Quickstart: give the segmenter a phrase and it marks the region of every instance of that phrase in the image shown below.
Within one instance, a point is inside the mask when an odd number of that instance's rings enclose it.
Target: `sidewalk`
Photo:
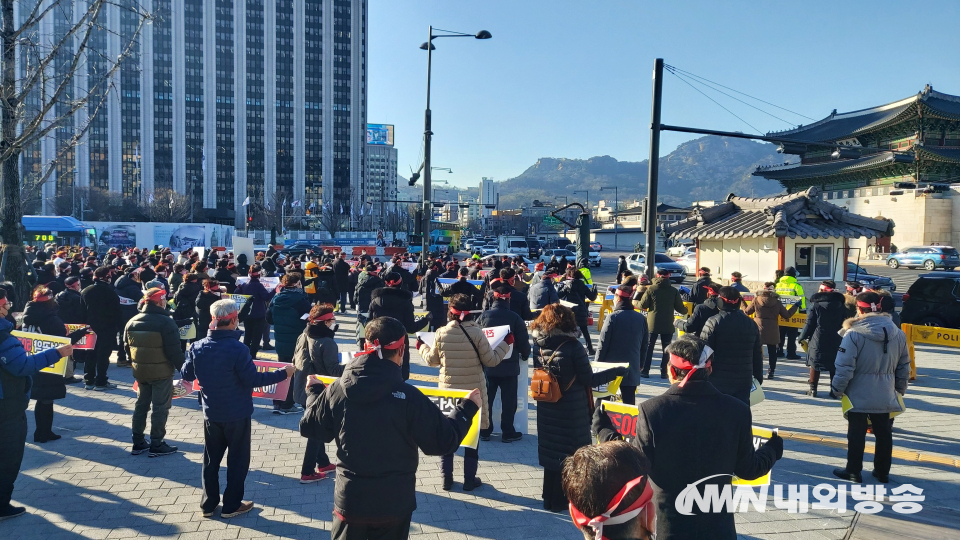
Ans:
[[[23,467],[14,492],[14,502],[27,506],[31,515],[0,523],[0,536],[3,540],[156,537],[184,540],[246,538],[325,538],[331,522],[333,479],[310,485],[299,485],[299,469],[304,443],[298,432],[298,417],[270,415],[268,401],[258,399],[253,419],[252,462],[246,484],[246,498],[255,501],[257,508],[247,515],[229,520],[199,518],[202,415],[194,397],[175,400],[168,423],[168,441],[180,448],[181,454],[165,457],[130,456],[130,423],[134,400],[130,370],[110,366],[110,375],[121,388],[101,394],[70,385],[67,398],[56,403],[55,431],[65,438],[41,445],[28,442]],[[469,494],[461,491],[462,458],[456,458],[455,490],[445,493],[440,487],[439,458],[422,456],[417,481],[418,505],[410,537],[418,540],[544,538],[584,538],[566,516],[543,512],[540,498],[542,471],[537,463],[536,409],[530,405],[530,434],[517,443],[503,444],[497,435],[480,446],[480,470],[485,486]],[[960,456],[960,356],[951,351],[918,346],[919,377],[906,396],[909,410],[896,420],[894,448],[939,456]],[[845,440],[846,426],[836,401],[803,397],[805,374],[801,362],[782,362],[777,379],[764,385],[767,400],[754,408],[754,423],[793,432]],[[855,522],[854,538],[877,538],[870,532],[907,521],[888,509],[875,516],[859,516],[854,511],[814,510],[806,514],[789,514],[768,502],[768,511],[737,514],[739,537],[777,540],[843,538]],[[960,511],[960,467],[894,459],[891,488],[906,482],[924,489],[924,509],[916,517],[955,528],[954,513]],[[787,439],[785,454],[772,473],[774,484],[838,484],[830,470],[844,464],[845,449]],[[666,389],[666,381],[651,379],[637,390],[646,398]],[[337,339],[344,351],[352,349],[353,324],[343,324]],[[952,528],[917,537],[927,529],[907,526],[914,538],[948,539]],[[433,379],[438,371],[421,365],[415,351],[413,371],[423,379]],[[28,441],[32,441],[33,413],[28,411],[31,426]],[[335,445],[327,445],[328,456],[334,457]],[[867,472],[873,458],[867,455]]]

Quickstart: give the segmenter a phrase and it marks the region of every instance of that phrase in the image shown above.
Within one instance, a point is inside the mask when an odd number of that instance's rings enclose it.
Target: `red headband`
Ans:
[[[402,282],[402,278],[394,281],[385,281],[385,284],[390,287],[394,287],[398,286],[403,283]]]
[[[148,296],[146,297],[150,300],[155,301],[159,299],[165,299],[166,295],[166,291],[162,289],[159,289],[159,290]]]
[[[626,298],[631,298],[634,291],[630,290],[622,290],[618,289],[615,291],[615,295],[619,297]]]
[[[50,300],[54,298],[52,291],[51,292],[48,288],[47,292],[41,294],[41,293],[36,294],[33,299],[34,302],[45,302]]]
[[[821,284],[819,288],[819,292],[833,292],[836,290],[835,289],[828,286],[824,285]]]
[[[569,508],[572,519],[578,527],[589,526],[595,530],[595,540],[606,540],[603,534],[603,525],[619,525],[627,522],[637,517],[642,511],[646,510],[648,514],[653,513],[652,503],[653,491],[650,485],[642,475],[626,484],[613,498],[606,511],[601,515],[594,517],[587,517],[570,503]],[[614,514],[625,498],[637,487],[643,485],[640,497],[621,512]]]
[[[464,321],[466,316],[474,312],[470,310],[465,310],[461,311],[451,306],[449,308],[450,312],[458,317],[460,321]]]
[[[494,298],[499,299],[509,299],[511,293],[509,292],[502,294],[498,292],[494,291],[493,294]]]
[[[721,296],[718,297],[725,302],[725,303],[733,305],[738,304],[741,300],[742,298],[729,299]]]
[[[358,357],[367,354],[371,354],[376,352],[379,357],[383,358],[382,349],[391,350],[401,349],[405,344],[406,336],[404,336],[393,342],[381,346],[379,339],[373,341],[365,340],[365,349],[364,349],[354,354],[354,357]]]
[[[875,303],[869,303],[861,301],[857,301],[857,306],[863,308],[869,308],[873,312],[877,312],[880,308],[879,304]]]
[[[308,322],[312,324],[325,321],[330,320],[335,318],[335,314],[333,312],[329,312],[315,317],[309,317]]]
[[[682,388],[697,369],[705,369],[711,367],[712,361],[713,349],[705,345],[699,359],[698,364],[694,364],[686,359],[671,353],[669,360],[671,365],[677,369],[690,370],[681,382],[679,386]]]
[[[216,330],[216,329],[221,321],[229,321],[237,317],[238,313],[235,311],[225,317],[219,318],[213,318],[209,326],[209,330]]]

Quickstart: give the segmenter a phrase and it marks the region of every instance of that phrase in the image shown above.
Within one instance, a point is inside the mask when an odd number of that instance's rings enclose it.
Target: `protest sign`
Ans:
[[[259,279],[261,283],[268,291],[275,288],[279,286],[280,282],[278,277],[260,277]],[[237,278],[237,286],[242,285],[246,283],[250,280],[249,276],[242,276]]]
[[[250,298],[250,295],[236,294],[228,294],[224,295],[235,301],[238,311],[241,309],[246,300]]]
[[[196,329],[194,323],[189,324],[179,328],[180,338],[182,340],[190,340],[196,338]]]
[[[401,262],[400,264],[402,268],[403,268],[409,272],[413,272],[416,270],[418,263],[414,262]]]
[[[263,387],[257,387],[253,389],[252,396],[256,398],[263,398],[277,400],[286,400],[288,389],[291,379],[285,379],[277,383]],[[285,367],[291,364],[262,360],[252,360],[258,372],[270,372],[285,368]],[[193,390],[198,391],[202,389],[199,380],[193,381]]]
[[[485,335],[490,345],[491,349],[495,349],[504,339],[511,329],[507,324],[502,326],[492,327],[483,329]],[[435,332],[417,332],[415,336],[432,348],[435,343]],[[504,356],[505,359],[512,355],[513,349],[513,344],[510,344],[507,352]]]
[[[436,405],[444,415],[447,415],[456,409],[457,401],[467,396],[470,392],[466,390],[433,388],[428,387],[414,386]],[[479,441],[479,430],[481,423],[481,414],[487,414],[482,409],[473,417],[471,425],[460,446],[476,449]],[[323,376],[316,376],[316,378],[322,381],[325,385],[329,385],[337,379],[333,377]]]
[[[27,355],[34,355],[51,348],[56,348],[70,343],[69,339],[65,337],[53,336],[37,333],[18,331],[12,331],[11,335],[19,339],[25,350]],[[51,373],[63,376],[66,372],[69,357],[63,357],[56,363],[41,370],[42,372]]]
[[[626,441],[631,442],[637,435],[638,407],[616,402],[605,401],[600,404],[604,411],[610,419],[615,429]],[[770,429],[757,426],[752,426],[754,449],[758,449],[771,438],[776,429]],[[734,476],[731,483],[735,485],[758,486],[770,484],[770,472],[754,480],[743,480]]]
[[[95,347],[97,336],[92,330],[89,330],[87,334],[78,342],[73,345],[74,350],[93,350]],[[65,324],[66,330],[68,334],[83,328],[88,328],[88,326],[84,324]]]
[[[596,399],[616,394],[622,381],[622,377],[617,377],[608,383],[593,388],[594,398]],[[629,363],[594,362],[590,362],[591,368],[593,373],[597,373],[618,367],[629,368]]]
[[[233,236],[232,240],[233,244],[233,251],[236,259],[241,254],[246,255],[248,264],[252,264],[255,260],[254,239],[245,237]]]

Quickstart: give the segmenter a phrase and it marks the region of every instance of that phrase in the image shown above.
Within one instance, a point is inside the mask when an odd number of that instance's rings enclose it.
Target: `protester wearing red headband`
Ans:
[[[322,303],[313,306],[308,317],[308,324],[298,339],[294,354],[294,364],[297,370],[293,380],[294,400],[301,406],[305,406],[307,398],[306,388],[308,376],[315,375],[338,377],[342,374],[344,367],[341,363],[339,351],[335,338],[337,326],[333,303]],[[335,470],[336,466],[331,464],[324,448],[323,440],[319,438],[308,438],[302,463],[300,483],[304,484],[320,481]]]
[[[128,322],[123,332],[123,344],[132,362],[133,374],[138,383],[137,401],[134,410],[132,425],[133,447],[130,453],[137,455],[149,450],[149,456],[154,457],[173,454],[178,448],[164,442],[166,422],[173,394],[173,371],[183,369],[184,354],[180,346],[179,328],[166,310],[166,290],[154,287],[144,293],[144,301],[139,308],[139,313]],[[152,406],[150,441],[146,441],[144,434],[147,421],[147,414]]]
[[[648,328],[645,316],[634,309],[632,299],[634,291],[632,286],[621,283],[614,292],[615,298],[613,310],[605,319],[600,333],[595,362],[626,363],[629,367],[620,384],[620,391],[623,403],[631,405],[635,404],[636,387],[641,383],[641,372],[647,347]]]
[[[647,477],[647,460],[637,448],[624,441],[611,441],[601,444],[582,447],[564,462],[562,474],[563,490],[569,500],[569,511],[575,525],[581,530],[586,540],[606,540],[623,538],[646,540],[656,533],[656,509],[653,503],[653,488]]]
[[[457,404],[455,410],[447,417],[419,389],[402,381],[400,371],[402,356],[399,350],[382,347],[404,339],[407,331],[400,322],[390,317],[373,318],[365,327],[365,343],[381,345],[380,349],[356,358],[347,365],[342,376],[325,388],[322,384],[312,384],[308,389],[307,409],[300,425],[301,435],[329,442],[336,440],[338,448],[338,471],[334,493],[331,538],[407,538],[412,514],[417,506],[417,471],[421,451],[427,455],[441,455],[456,452],[481,404],[479,392],[475,390]]]
[[[717,359],[711,360],[710,350],[702,339],[687,334],[670,344],[667,351],[672,360],[668,372],[672,386],[662,394],[642,402],[635,430],[636,436],[630,443],[641,451],[645,459],[648,478],[654,487],[653,500],[656,510],[656,533],[658,538],[736,538],[735,516],[729,512],[703,511],[695,504],[683,508],[681,493],[695,483],[702,497],[705,488],[721,490],[730,483],[732,473],[743,479],[756,479],[767,473],[782,455],[784,442],[776,434],[758,449],[754,450],[749,407],[734,397],[722,394],[711,382],[716,374]],[[624,438],[617,431],[608,415],[597,407],[593,419],[593,432],[601,443]]]
[[[706,267],[702,267],[697,270],[697,280],[691,288],[690,298],[694,305],[698,305],[704,302],[709,295],[709,294],[705,288],[705,286],[713,282],[712,281],[710,269]]]
[[[61,435],[53,433],[54,401],[65,398],[66,392],[64,377],[55,373],[41,372],[33,375],[33,385],[30,391],[30,398],[36,402],[34,412],[36,423],[34,442],[43,443],[60,439]],[[58,306],[54,299],[53,290],[41,284],[33,292],[32,301],[27,302],[21,320],[25,330],[38,333],[63,337],[67,335],[63,321],[60,317]]]
[[[811,297],[805,324],[798,337],[800,343],[807,342],[807,360],[806,364],[809,369],[808,388],[806,395],[817,398],[817,389],[821,372],[829,372],[831,380],[834,375],[836,358],[841,339],[839,333],[847,314],[845,308],[845,297],[836,290],[836,283],[830,279],[820,283],[819,291]]]
[[[492,348],[482,329],[475,321],[470,298],[464,295],[454,295],[449,302],[448,323],[434,333],[434,344],[427,344],[418,340],[417,347],[421,356],[429,366],[440,367],[440,388],[455,388],[465,390],[480,390],[483,410],[488,410],[488,400],[484,368],[492,368],[501,363],[514,339],[511,333],[497,347]],[[483,484],[476,475],[478,466],[478,449],[466,448],[464,456],[464,491],[471,491]],[[450,491],[453,480],[453,453],[444,456],[442,463],[443,488]],[[490,429],[490,418],[482,414],[480,430]]]
[[[706,322],[700,335],[715,352],[711,382],[721,393],[734,396],[749,405],[750,401],[749,396],[755,378],[761,384],[763,378],[762,371],[763,363],[761,341],[758,326],[743,311],[740,307],[742,300],[740,293],[731,287],[724,286],[718,292],[720,311]]]
[[[873,292],[864,292],[856,296],[858,317],[846,321],[843,326],[843,334],[836,358],[836,373],[831,382],[831,397],[838,398],[845,394],[852,406],[846,414],[849,425],[847,430],[848,446],[846,467],[832,471],[835,476],[858,483],[862,483],[863,458],[867,428],[871,423],[876,440],[872,475],[882,483],[888,482],[893,450],[891,413],[902,412],[903,408],[898,398],[906,393],[910,371],[910,357],[905,334],[894,324],[890,316],[881,310],[881,296]]]
[[[384,277],[385,287],[377,288],[372,292],[368,312],[369,319],[374,319],[385,316],[393,317],[401,322],[410,334],[424,329],[431,317],[429,313],[422,317],[416,317],[413,302],[413,295],[404,287],[402,277],[398,273],[390,271]],[[403,346],[403,361],[401,365],[401,370],[404,381],[409,378],[410,366],[410,356],[409,347]]]

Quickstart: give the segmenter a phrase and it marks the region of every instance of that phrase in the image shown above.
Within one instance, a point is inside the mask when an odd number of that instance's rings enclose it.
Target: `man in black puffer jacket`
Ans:
[[[339,313],[345,313],[348,299],[348,293],[352,290],[350,286],[350,265],[346,261],[346,253],[342,251],[337,255],[336,262],[332,265],[337,279],[339,302]]]
[[[699,336],[706,322],[712,317],[720,312],[720,301],[717,295],[717,291],[721,288],[721,284],[709,283],[703,286],[707,293],[707,299],[701,304],[695,306],[691,317],[687,319],[686,318],[675,319],[674,326],[681,331]]]
[[[86,389],[105,391],[116,388],[115,384],[108,382],[107,373],[110,355],[117,345],[117,337],[121,327],[120,300],[115,289],[110,283],[113,267],[103,266],[94,271],[95,282],[81,291],[81,304],[86,322],[98,336],[93,353],[94,358],[88,358],[84,367],[84,380]]]
[[[821,371],[827,371],[832,379],[835,373],[835,364],[842,338],[840,331],[847,316],[845,305],[846,297],[836,290],[836,283],[830,279],[822,282],[817,293],[812,296],[808,305],[806,322],[798,337],[798,342],[809,341],[807,347],[807,365],[809,369],[809,389],[805,395],[817,398],[817,390]]]
[[[455,452],[466,434],[481,402],[479,390],[473,390],[447,417],[417,388],[404,382],[401,374],[402,352],[398,349],[405,348],[406,329],[403,324],[391,317],[381,317],[366,324],[365,335],[366,344],[380,343],[380,352],[371,352],[352,361],[338,379],[325,388],[319,383],[308,388],[307,407],[300,424],[301,435],[308,438],[318,438],[327,443],[336,440],[338,461],[331,538],[407,538],[413,512],[416,508],[416,475],[421,451],[427,455],[443,455]]]
[[[693,286],[692,286],[690,295],[691,301],[695,306],[704,303],[709,296],[708,286],[712,284],[710,269],[705,267],[697,269],[697,280]]]
[[[742,301],[740,292],[733,288],[724,286],[719,290],[720,312],[709,319],[701,332],[702,339],[714,350],[713,371],[709,380],[720,392],[737,398],[749,405],[749,396],[753,379],[762,382],[762,345],[758,328],[755,322],[739,308]]]
[[[122,331],[126,325],[137,313],[137,306],[139,302],[143,297],[143,293],[140,276],[141,269],[135,269],[126,274],[116,281],[115,287],[120,300],[120,307],[121,321],[118,331]],[[131,365],[127,357],[126,351],[122,345],[122,337],[118,341],[118,355],[116,365],[119,367],[130,367]]]
[[[515,286],[517,279],[516,271],[509,267],[505,267],[500,270],[500,278],[491,280],[483,302],[483,310],[490,309],[494,300],[494,294],[493,290],[504,285],[508,286],[511,290],[509,305],[510,309],[521,317],[523,321],[533,320],[535,317],[530,310],[529,301],[526,294],[517,289]]]
[[[473,309],[480,309],[481,303],[480,291],[478,287],[468,281],[470,270],[468,267],[461,267],[458,272],[458,280],[451,284],[441,286],[441,293],[443,297],[448,298],[458,294],[464,294],[471,298]]]
[[[411,293],[405,289],[401,275],[391,271],[384,276],[385,287],[378,288],[372,291],[369,309],[369,320],[387,316],[399,320],[404,326],[408,334],[422,330],[429,321],[430,315],[418,318],[414,317],[414,308]],[[408,347],[404,347],[403,361],[401,367],[403,379],[407,380],[409,376],[410,353]]]
[[[526,369],[526,360],[530,357],[531,349],[527,328],[522,318],[511,309],[511,299],[514,289],[507,284],[503,283],[493,289],[493,303],[479,318],[478,323],[484,328],[503,326],[509,326],[514,338],[514,347],[511,356],[502,360],[498,366],[483,368],[486,376],[488,409],[487,414],[491,419],[490,428],[480,431],[481,440],[488,440],[493,430],[492,405],[498,389],[502,390],[501,399],[501,422],[502,442],[508,443],[522,439],[522,434],[515,429],[513,420],[517,410],[518,380],[521,367],[520,362],[524,362],[523,369]]]

